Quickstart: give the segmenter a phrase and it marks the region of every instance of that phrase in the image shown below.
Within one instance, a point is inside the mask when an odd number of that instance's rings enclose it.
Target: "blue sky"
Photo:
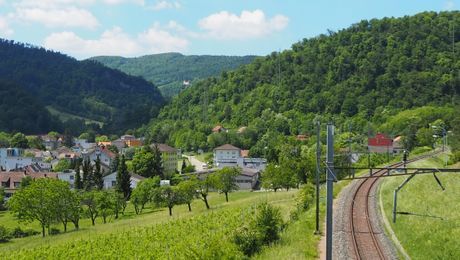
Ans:
[[[460,0],[319,0],[313,1],[287,0],[149,0],[0,0],[0,37],[33,44],[65,53],[78,59],[82,59],[98,55],[116,55],[130,57],[173,51],[190,54],[239,55],[265,55],[271,52],[289,48],[292,44],[304,38],[314,37],[329,30],[338,30],[365,19],[411,15],[424,11],[434,11],[457,10],[460,5]]]

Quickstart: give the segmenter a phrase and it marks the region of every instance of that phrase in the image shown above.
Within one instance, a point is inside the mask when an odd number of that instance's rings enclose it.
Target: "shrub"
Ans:
[[[36,235],[41,233],[37,231],[32,229],[23,230],[19,227],[17,227],[10,232],[11,237],[16,238],[21,238]]]
[[[312,183],[308,183],[302,187],[296,199],[298,209],[305,210],[309,209],[314,200],[315,196],[315,187]]]
[[[8,231],[4,226],[0,226],[0,243],[4,243],[9,241],[11,238],[11,237]]]
[[[266,245],[267,245],[279,239],[279,233],[281,230],[283,223],[279,208],[276,208],[271,205],[267,203],[263,203],[257,208],[258,212],[254,224],[256,230],[260,237],[261,242]]]
[[[248,226],[244,226],[236,230],[234,234],[233,239],[234,243],[238,246],[239,250],[243,252],[246,256],[251,256],[259,251],[261,246],[261,242],[258,234],[255,229],[252,228]]]
[[[56,235],[60,233],[60,230],[56,228],[51,228],[49,231],[49,235]]]

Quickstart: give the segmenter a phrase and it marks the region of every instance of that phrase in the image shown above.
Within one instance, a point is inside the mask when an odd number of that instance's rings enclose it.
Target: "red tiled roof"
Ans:
[[[368,138],[368,146],[381,146],[385,147],[392,146],[393,142],[393,140],[392,139],[387,137],[383,134],[379,133],[377,133],[376,137],[372,138]]]

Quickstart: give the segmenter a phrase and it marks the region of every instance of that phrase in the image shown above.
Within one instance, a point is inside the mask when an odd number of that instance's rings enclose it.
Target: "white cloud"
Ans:
[[[12,4],[17,8],[38,8],[47,9],[60,7],[75,6],[85,6],[93,4],[97,1],[95,0],[22,0]]]
[[[156,24],[147,30],[135,36],[131,36],[125,33],[121,28],[117,27],[106,31],[101,35],[99,39],[91,40],[84,39],[80,37],[73,32],[66,31],[49,35],[44,42],[44,47],[59,51],[80,58],[84,58],[101,55],[118,55],[131,57],[135,56],[173,51],[181,52],[187,49],[189,42],[184,38],[176,36],[161,28],[159,24]]]
[[[449,0],[445,2],[444,5],[444,9],[450,11],[455,9],[455,4],[453,0]]]
[[[126,3],[131,3],[143,6],[145,5],[145,1],[143,0],[103,0],[103,2],[107,4],[114,5]]]
[[[138,36],[139,41],[145,48],[149,53],[159,53],[177,51],[182,51],[186,50],[189,43],[185,38],[178,37],[173,35],[165,30],[161,29],[159,25],[155,25]]]
[[[14,31],[10,27],[8,22],[6,18],[0,16],[0,37],[7,37],[12,35]]]
[[[288,17],[281,15],[277,15],[268,20],[262,10],[248,11],[245,10],[241,12],[240,16],[224,11],[210,15],[200,20],[199,23],[200,28],[206,31],[209,36],[219,39],[240,39],[257,38],[268,35],[274,32],[283,30],[287,25],[289,21]]]
[[[159,10],[166,9],[171,9],[175,8],[176,9],[181,8],[181,4],[180,3],[176,1],[177,2],[171,2],[163,0],[159,1],[158,1],[150,8],[157,11]]]
[[[99,24],[99,23],[96,17],[92,15],[92,13],[84,9],[73,7],[68,7],[64,8],[53,8],[49,9],[35,8],[18,8],[14,14],[14,17],[20,20],[30,22],[35,22],[40,23],[48,27],[80,27],[92,29],[96,28]]]

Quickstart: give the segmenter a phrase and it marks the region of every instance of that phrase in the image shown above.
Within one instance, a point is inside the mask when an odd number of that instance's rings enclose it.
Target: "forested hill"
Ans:
[[[44,119],[50,117],[49,113],[43,109],[46,108],[67,123],[60,128],[69,128],[78,134],[85,122],[103,122],[105,131],[120,133],[127,129],[134,128],[156,116],[159,110],[164,104],[164,100],[160,92],[154,85],[139,77],[130,76],[117,70],[111,69],[93,61],[78,61],[65,55],[40,48],[5,40],[0,40],[0,78],[3,82],[2,91],[17,92],[6,88],[18,87],[23,92],[29,95],[22,100],[32,100],[33,105],[24,106],[24,102],[9,102],[9,106],[0,113],[8,112],[1,117],[0,130],[13,131],[21,131],[27,133],[45,132],[51,130],[60,130],[50,124],[38,124],[34,127],[29,126],[34,120],[30,121],[28,117],[17,116],[25,113],[29,114],[40,113]]]
[[[266,141],[273,132],[290,135],[314,133],[313,119],[319,114],[323,119],[330,118],[340,125],[346,121],[353,122],[353,128],[367,131],[369,124],[380,123],[387,117],[402,110],[428,105],[447,105],[459,100],[460,84],[458,72],[460,68],[459,50],[460,26],[455,26],[455,58],[452,51],[452,24],[460,25],[460,12],[427,12],[405,17],[364,20],[345,29],[301,41],[292,45],[291,49],[256,59],[250,64],[218,77],[207,79],[184,91],[161,111],[159,118],[142,130],[158,141],[166,140],[178,147],[196,148],[205,145],[213,125],[220,124],[233,129],[246,125],[252,130],[250,140]],[[169,122],[166,127],[157,122]]]
[[[153,83],[160,89],[164,96],[171,97],[177,95],[183,88],[183,81],[193,81],[213,76],[217,76],[223,71],[232,70],[244,64],[247,64],[254,60],[255,56],[224,56],[202,55],[192,55],[188,56],[177,53],[166,53],[162,54],[149,55],[135,58],[126,58],[114,56],[102,56],[90,58],[92,59],[100,62],[109,67],[120,70],[131,75],[137,76],[141,76]]]

